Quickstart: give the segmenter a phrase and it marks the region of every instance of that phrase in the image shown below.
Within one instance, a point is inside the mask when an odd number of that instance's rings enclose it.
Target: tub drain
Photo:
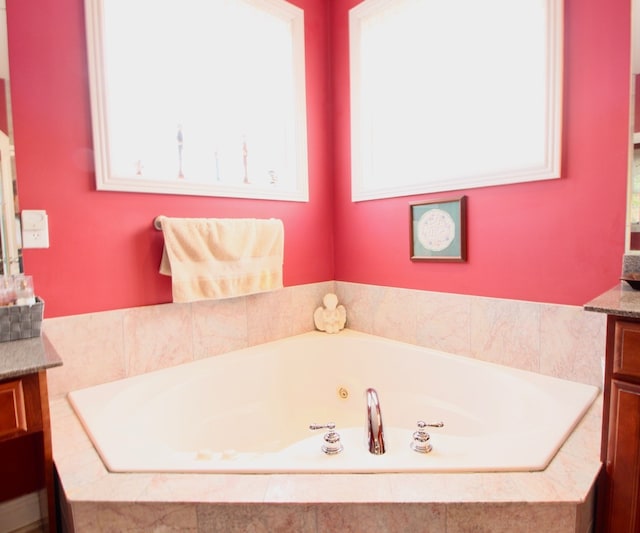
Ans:
[[[338,392],[338,396],[342,399],[347,399],[349,395],[349,391],[345,388],[344,387],[340,387],[337,392]]]

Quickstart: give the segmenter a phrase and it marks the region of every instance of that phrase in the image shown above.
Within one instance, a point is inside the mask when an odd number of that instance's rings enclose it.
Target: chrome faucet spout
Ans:
[[[383,424],[379,400],[376,390],[372,388],[368,388],[366,392],[367,414],[367,437],[369,452],[376,455],[381,455],[385,453],[385,445]]]

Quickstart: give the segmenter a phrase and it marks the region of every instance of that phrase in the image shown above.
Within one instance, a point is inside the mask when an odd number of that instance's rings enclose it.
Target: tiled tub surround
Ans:
[[[592,485],[600,464],[598,459],[601,403],[597,402],[545,471],[532,473],[440,474],[359,474],[291,475],[147,474],[112,474],[107,472],[70,407],[63,399],[52,404],[55,461],[69,507],[63,511],[69,523],[71,513],[76,532],[162,531],[243,533],[248,531],[312,533],[321,532],[418,532],[441,533],[466,532],[509,533],[587,533],[592,514]]]
[[[65,521],[79,531],[264,531],[329,532],[334,531],[419,532],[590,532],[594,481],[599,469],[601,401],[597,401],[545,471],[537,473],[320,475],[108,474],[63,395],[71,390],[307,331],[313,328],[312,314],[326,292],[335,292],[346,309],[350,328],[600,386],[605,324],[601,316],[578,308],[435,293],[335,282],[327,282],[234,300],[177,305],[173,304],[46,320],[45,332],[64,360],[64,366],[50,372],[51,409],[54,456],[68,505],[64,506]]]
[[[347,328],[495,363],[602,387],[606,333],[606,319],[598,314],[584,311],[582,307],[548,304],[357,284],[336,281],[336,293],[347,311]]]

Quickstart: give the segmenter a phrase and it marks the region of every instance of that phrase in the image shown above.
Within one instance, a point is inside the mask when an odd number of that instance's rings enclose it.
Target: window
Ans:
[[[86,0],[97,189],[274,199],[304,201],[308,199],[303,11],[283,0]]]
[[[561,116],[562,0],[366,0],[350,11],[352,147],[352,198],[361,200],[536,180],[558,178],[560,170]]]

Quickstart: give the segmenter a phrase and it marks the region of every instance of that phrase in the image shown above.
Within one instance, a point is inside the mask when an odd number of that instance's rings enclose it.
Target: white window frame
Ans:
[[[283,0],[224,0],[244,3],[283,19],[291,29],[293,82],[293,132],[287,131],[287,140],[294,148],[285,156],[295,161],[291,165],[295,167],[295,177],[289,180],[287,186],[278,188],[276,179],[272,179],[270,184],[224,183],[194,183],[186,179],[176,180],[159,179],[151,175],[142,177],[134,172],[118,173],[114,169],[110,138],[110,120],[114,117],[113,102],[109,101],[106,88],[108,76],[105,45],[107,30],[104,19],[105,6],[110,0],[85,0],[87,39],[96,184],[98,190],[247,198],[308,202],[308,175],[304,35],[304,14],[303,10]],[[206,68],[206,51],[198,61],[194,61],[194,68]],[[150,50],[149,61],[167,61]],[[182,0],[164,0],[164,4],[172,1],[178,10]],[[140,27],[140,42],[144,42],[144,23]],[[263,83],[278,83],[278,79],[265,79]],[[153,24],[154,20],[153,13],[150,13],[148,23]],[[202,2],[204,11],[212,0]],[[250,45],[259,47],[260,43],[252,41]],[[243,154],[240,143],[238,153]],[[172,75],[169,67],[166,75]],[[207,106],[207,101],[202,101],[203,106]],[[248,150],[251,158],[251,145]]]
[[[349,11],[350,38],[352,199],[356,201],[559,178],[561,165],[563,22],[563,0],[557,0],[438,0],[366,0]],[[495,83],[501,83],[503,73],[520,66],[517,46],[531,46],[521,42],[517,24],[528,24],[526,17],[510,19],[504,12],[509,5],[520,6],[528,4],[536,11],[535,42],[534,56],[540,68],[533,69],[531,87],[537,87],[534,99],[541,111],[531,118],[536,128],[528,128],[525,120],[520,131],[514,132],[514,139],[502,143],[519,142],[517,149],[498,151],[489,131],[468,131],[464,121],[486,122],[487,113],[478,106],[479,119],[456,115],[456,105],[452,105],[443,120],[418,120],[420,130],[409,120],[405,127],[402,119],[384,118],[388,108],[402,102],[402,108],[415,110],[418,117],[431,117],[427,103],[449,92],[459,95],[466,82],[472,89],[474,77],[450,87],[452,70],[462,68],[454,61],[441,61],[447,55],[447,45],[418,48],[407,47],[403,40],[377,32],[379,44],[371,40],[373,23],[378,32],[388,13],[395,14],[405,6],[412,9],[419,4],[433,16],[425,17],[423,32],[441,31],[428,23],[442,25],[460,37],[459,49],[475,52],[483,35],[492,35],[509,25],[511,38],[506,48],[516,47],[512,58],[507,54],[484,54],[481,60],[486,61],[483,71],[497,73]],[[469,24],[471,17],[468,11],[481,6],[481,19],[474,19],[479,31],[460,32],[461,23]],[[429,81],[418,95],[401,90],[420,76],[428,77]],[[514,108],[500,105],[495,111],[496,124],[508,124]],[[382,48],[394,62],[366,61],[368,53],[375,48],[378,57]],[[389,90],[381,81],[391,69],[396,91],[388,98],[382,93]],[[421,139],[412,138],[407,151],[393,137],[401,138],[410,129]],[[445,128],[449,133],[448,145],[439,147],[432,142]],[[391,135],[380,135],[385,120],[394,125]],[[456,15],[442,20],[442,5]],[[443,156],[439,166],[434,161],[440,153],[449,151],[451,156]],[[463,81],[463,75],[454,78]],[[398,113],[404,117],[411,113]]]

